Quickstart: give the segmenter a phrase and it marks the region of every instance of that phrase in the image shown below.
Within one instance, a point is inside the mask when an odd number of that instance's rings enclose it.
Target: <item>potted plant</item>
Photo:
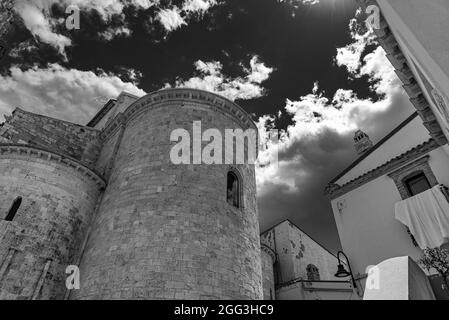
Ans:
[[[431,268],[435,270],[442,276],[444,289],[449,292],[449,285],[448,281],[449,273],[449,250],[440,248],[426,248],[423,252],[423,257],[418,261],[426,270],[430,272]]]

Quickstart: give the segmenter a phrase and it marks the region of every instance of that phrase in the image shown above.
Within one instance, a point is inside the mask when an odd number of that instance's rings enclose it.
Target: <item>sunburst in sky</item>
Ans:
[[[322,16],[329,17],[329,22],[333,22],[336,18],[335,16],[347,15],[349,13],[354,11],[354,7],[357,6],[354,0],[278,0],[279,2],[284,4],[290,6],[291,12],[292,17],[296,17],[298,9],[299,10],[308,12],[313,11]]]

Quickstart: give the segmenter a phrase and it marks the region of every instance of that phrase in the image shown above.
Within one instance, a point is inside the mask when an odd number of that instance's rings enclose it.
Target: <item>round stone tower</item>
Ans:
[[[195,144],[201,143],[201,150],[213,140],[200,142],[196,130],[218,129],[222,136],[223,158],[229,150],[225,150],[225,129],[258,130],[248,114],[233,102],[212,93],[190,89],[169,89],[150,94],[136,101],[112,121],[104,131],[104,141],[114,140],[116,147],[111,158],[110,174],[106,173],[108,181],[80,266],[81,289],[71,294],[72,299],[259,299],[263,298],[258,216],[256,202],[256,189],[254,164],[194,164]],[[180,128],[189,133],[190,164],[175,164],[170,156],[178,141],[171,141],[171,134]]]
[[[7,299],[64,299],[66,292],[65,280],[68,275],[65,272],[68,265],[76,264],[94,212],[98,197],[105,184],[102,178],[78,161],[46,149],[24,144],[0,144],[0,300]]]

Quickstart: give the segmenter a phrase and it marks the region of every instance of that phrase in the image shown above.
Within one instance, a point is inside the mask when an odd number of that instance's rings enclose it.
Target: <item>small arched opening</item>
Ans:
[[[238,175],[234,172],[233,171],[229,171],[227,175],[227,202],[231,205],[237,208],[241,208],[242,204],[242,193],[241,180]]]
[[[19,209],[22,202],[22,197],[17,197],[14,201],[9,210],[8,213],[5,218],[6,221],[13,221],[16,214],[17,214],[18,210]]]

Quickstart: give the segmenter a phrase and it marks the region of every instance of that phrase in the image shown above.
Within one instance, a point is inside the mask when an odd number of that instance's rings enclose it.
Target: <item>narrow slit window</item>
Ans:
[[[7,221],[13,221],[14,218],[22,202],[22,197],[17,197],[14,201],[10,209],[9,210],[7,215],[5,219]]]
[[[241,196],[240,194],[241,190],[240,182],[238,176],[233,172],[228,172],[227,181],[227,202],[237,208],[240,208],[241,206],[240,200]]]

